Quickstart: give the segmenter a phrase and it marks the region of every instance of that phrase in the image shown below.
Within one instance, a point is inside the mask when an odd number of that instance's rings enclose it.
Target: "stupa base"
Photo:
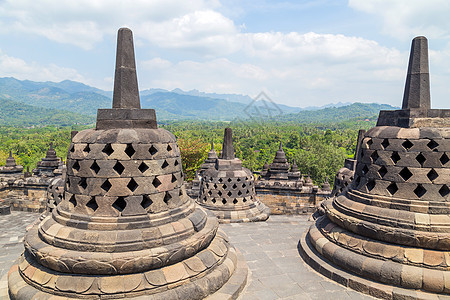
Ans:
[[[259,201],[255,201],[254,205],[249,209],[237,210],[229,209],[231,210],[221,210],[216,207],[208,206],[203,204],[203,207],[211,211],[218,219],[221,224],[237,223],[254,222],[265,221],[269,218],[270,214],[270,208],[265,205]]]
[[[378,272],[380,278],[389,273],[392,275],[392,282],[396,282],[395,274],[400,268],[400,276],[401,284],[405,284],[411,268],[416,268],[418,267],[408,266],[402,264],[369,257],[351,251],[333,243],[324,236],[322,234],[319,229],[324,221],[326,221],[326,215],[316,221],[302,236],[299,243],[299,252],[305,262],[315,270],[331,280],[362,293],[370,295],[374,297],[386,299],[450,299],[450,296],[439,293],[431,293],[418,289],[410,289],[379,282],[368,279],[364,274],[370,277]],[[426,276],[419,278],[413,276],[415,280],[426,280]],[[438,282],[429,277],[431,284],[437,284]]]
[[[213,298],[220,296],[220,299],[236,299],[247,282],[248,268],[243,255],[229,245],[224,234],[219,231],[209,247],[190,258],[175,264],[146,272],[133,274],[107,276],[95,275],[79,275],[56,272],[37,264],[30,255],[23,255],[19,258],[19,262],[12,267],[8,274],[9,291],[11,299],[116,299],[120,298],[147,299],[203,299],[209,296]],[[214,263],[214,259],[219,259],[219,263]]]

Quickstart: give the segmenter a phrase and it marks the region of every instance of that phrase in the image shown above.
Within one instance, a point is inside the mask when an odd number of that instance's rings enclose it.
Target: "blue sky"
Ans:
[[[318,0],[314,1],[224,0],[139,0],[131,1],[109,0],[1,0],[0,5],[0,76],[41,81],[75,80],[110,91],[113,84],[116,32],[120,26],[130,27],[134,32],[139,83],[140,89],[156,88],[194,90],[207,92],[247,94],[254,97],[262,90],[277,102],[293,106],[322,105],[333,102],[376,102],[401,106],[411,39],[419,34],[429,38],[432,104],[433,108],[449,108],[450,89],[450,0]]]

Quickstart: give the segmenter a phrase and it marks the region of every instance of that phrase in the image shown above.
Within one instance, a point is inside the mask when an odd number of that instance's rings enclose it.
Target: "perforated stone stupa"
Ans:
[[[197,202],[204,207],[214,212],[222,223],[235,222],[245,222],[264,221],[268,219],[270,211],[266,206],[257,199],[254,186],[255,180],[254,176],[250,170],[243,167],[240,159],[235,158],[232,137],[232,131],[230,127],[225,129],[222,153],[221,158],[215,160],[215,166],[207,169],[203,172],[199,196]]]
[[[440,294],[450,295],[450,208],[448,204],[450,200],[450,109],[430,109],[430,98],[427,43],[426,37],[416,37],[412,44],[402,109],[395,111],[381,111],[377,125],[365,133],[357,160],[355,178],[347,191],[324,203],[325,214],[316,221],[301,241],[302,253],[307,262],[325,275],[343,284],[363,292],[387,299],[437,299]]]
[[[218,229],[218,220],[214,215],[197,206],[193,200],[186,195],[179,149],[174,134],[157,127],[154,109],[140,109],[132,35],[130,29],[120,28],[118,38],[113,109],[99,109],[96,129],[89,129],[77,133],[72,139],[67,158],[67,173],[63,200],[39,225],[33,226],[25,236],[25,251],[9,272],[9,289],[12,299],[54,299],[55,294],[64,298],[108,299],[140,297],[140,299],[201,299],[210,295],[222,299],[235,298],[246,282],[247,268],[242,258],[229,243],[225,234]]]
[[[5,165],[0,167],[0,177],[19,177],[23,175],[23,166],[19,165],[17,165],[11,151],[9,151],[9,156],[6,160],[6,161]]]

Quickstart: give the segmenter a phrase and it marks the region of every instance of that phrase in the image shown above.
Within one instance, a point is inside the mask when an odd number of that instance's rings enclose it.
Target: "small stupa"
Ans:
[[[12,155],[12,151],[9,151],[9,156],[6,160],[6,161],[5,165],[0,167],[0,176],[11,177],[20,177],[22,174],[23,170],[23,166],[19,165],[17,165],[15,160],[13,156]]]
[[[255,194],[255,181],[254,176],[250,170],[242,166],[242,160],[235,158],[232,137],[232,131],[230,127],[225,129],[222,154],[221,158],[216,159],[215,166],[207,169],[203,173],[199,196],[197,202],[204,207],[212,211],[218,217],[220,222],[224,223],[235,222],[245,222],[264,221],[268,219],[270,211],[271,210],[258,200]]]

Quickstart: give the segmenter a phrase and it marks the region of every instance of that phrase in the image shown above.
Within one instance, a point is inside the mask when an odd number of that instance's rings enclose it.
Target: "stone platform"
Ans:
[[[277,216],[271,218],[265,223],[247,223],[223,224],[219,227],[226,232],[231,242],[244,256],[249,268],[248,283],[240,299],[246,300],[283,299],[331,299],[335,300],[342,299],[374,299],[371,297],[351,290],[332,281],[313,271],[300,257],[298,249],[298,240],[311,224],[306,216]],[[7,272],[23,250],[23,244],[22,240],[25,233],[25,228],[39,218],[39,214],[13,211],[10,215],[0,217],[0,299],[9,299],[7,295]]]

